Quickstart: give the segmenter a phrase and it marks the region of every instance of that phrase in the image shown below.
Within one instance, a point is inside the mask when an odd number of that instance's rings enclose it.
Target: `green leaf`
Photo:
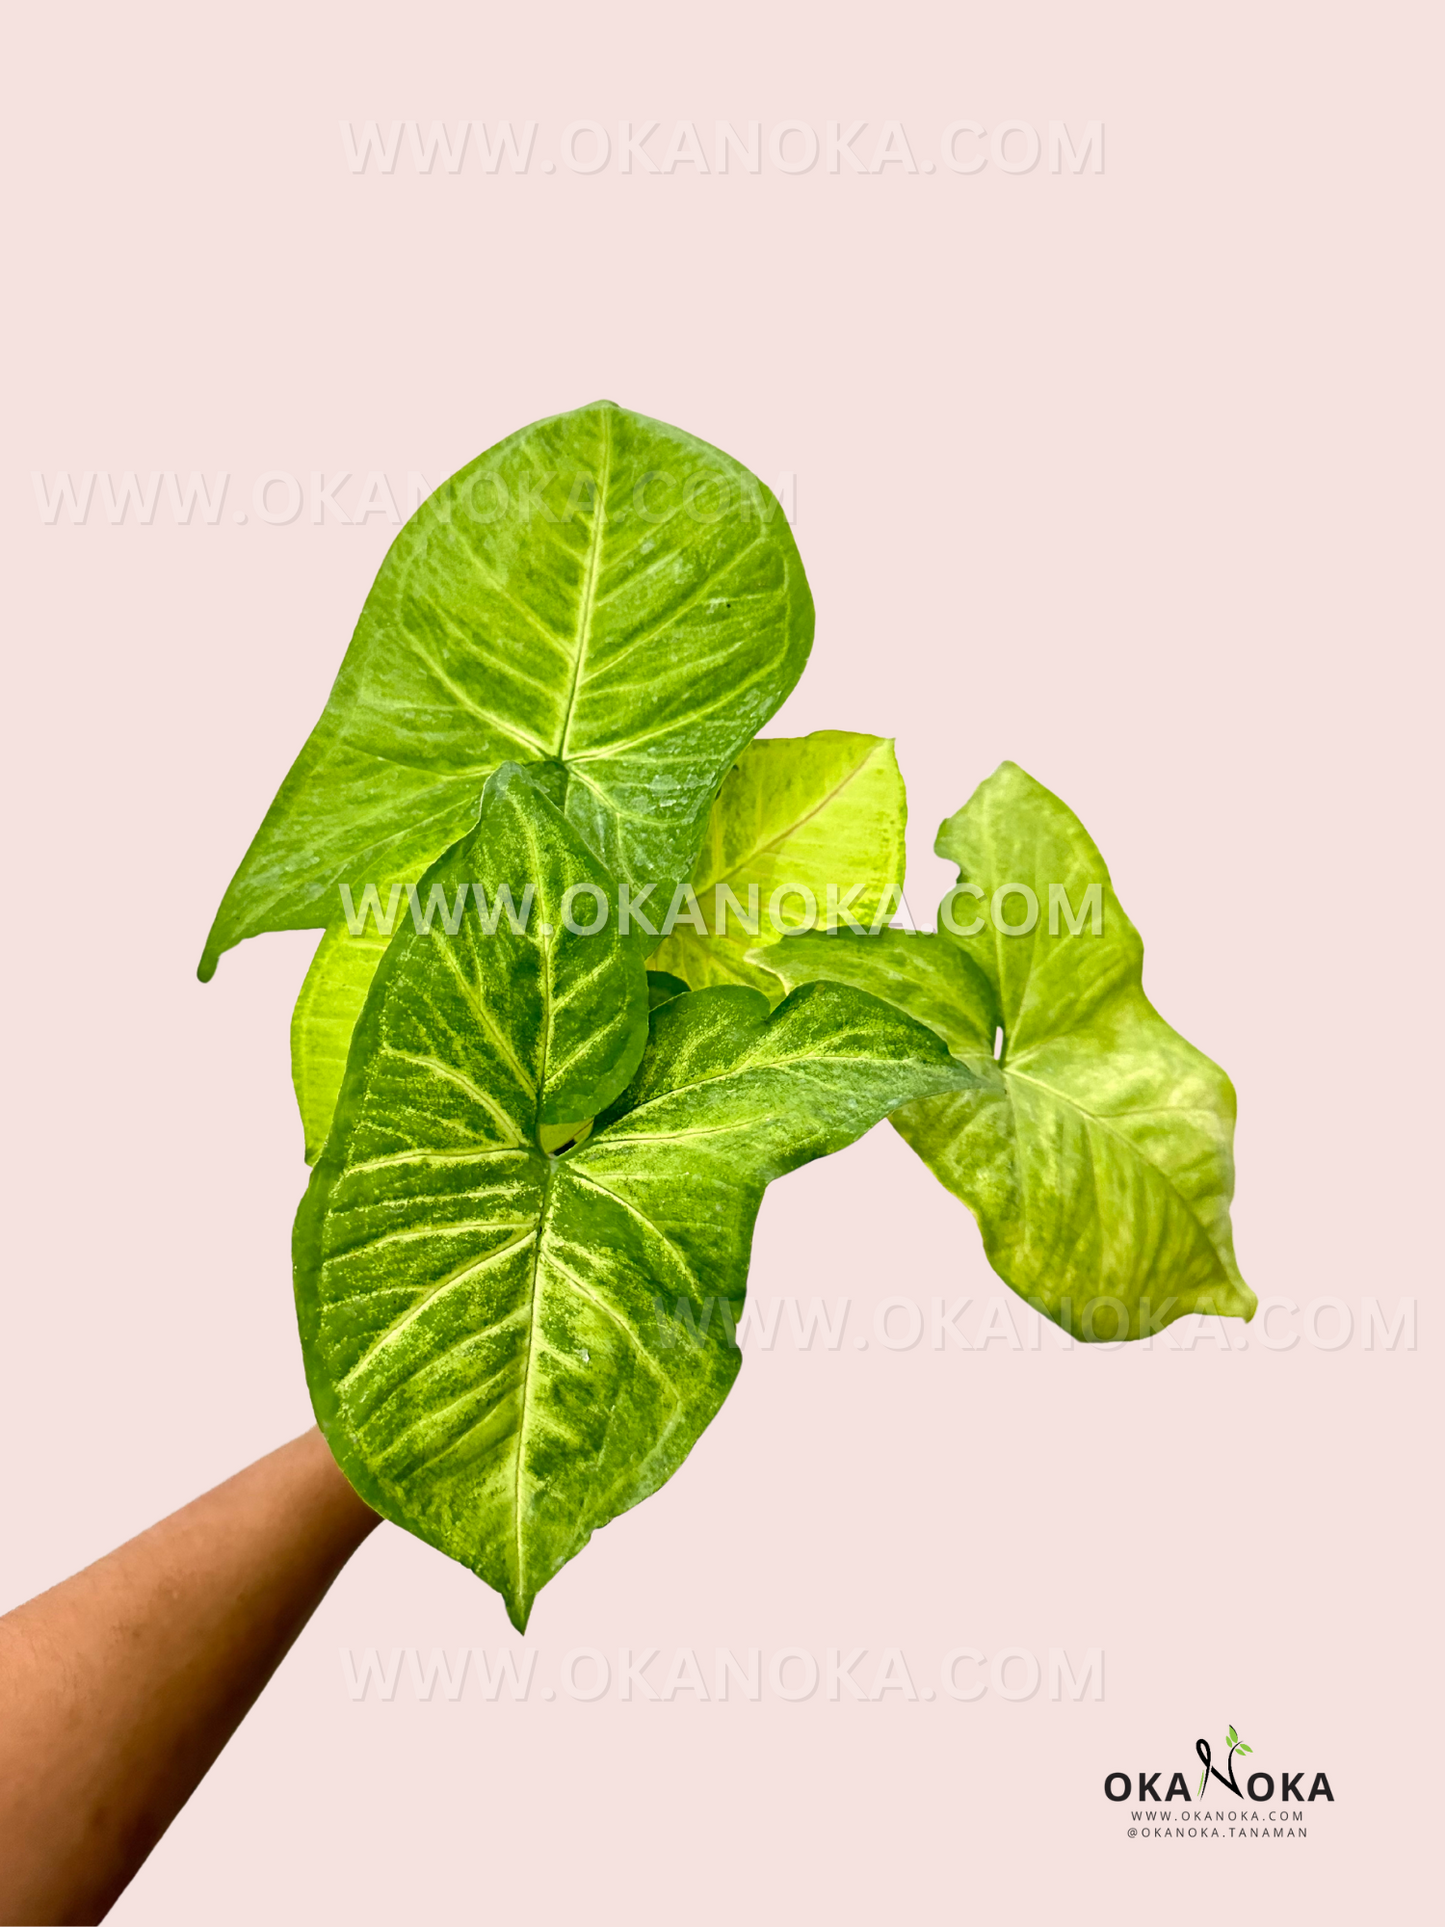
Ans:
[[[1252,1753],[1253,1749],[1248,1745],[1242,1742],[1236,1742],[1236,1750],[1244,1754]]]
[[[713,807],[691,880],[708,934],[682,923],[657,948],[652,963],[685,978],[695,989],[722,982],[749,983],[777,1002],[784,993],[782,983],[765,965],[748,959],[751,949],[779,940],[770,906],[785,926],[814,927],[827,918],[831,885],[836,908],[866,927],[896,909],[904,878],[906,799],[891,740],[843,731],[820,731],[803,738],[754,741],[729,773]],[[758,935],[751,935],[718,888],[725,885],[746,909],[754,903]]]
[[[331,926],[340,921],[340,888],[416,878],[473,823],[484,778],[504,761],[545,763],[555,797],[617,879],[654,884],[664,905],[691,868],[719,779],[797,681],[812,643],[813,606],[794,541],[775,499],[742,465],[693,436],[604,402],[535,424],[500,443],[441,486],[403,527],[379,571],[323,714],[278,793],[221,904],[199,970],[208,979],[224,949],[264,930]]]
[[[1227,1738],[1231,1747],[1237,1743],[1237,1735],[1236,1730],[1232,1725],[1227,1728]]]
[[[640,1501],[672,1475],[721,1404],[741,1364],[735,1339],[756,1212],[767,1182],[856,1138],[897,1103],[972,1081],[932,1033],[889,1006],[843,986],[807,986],[771,1014],[763,997],[741,986],[677,995],[652,1012],[650,1043],[633,1080],[574,1149],[549,1157],[539,1141],[540,1092],[553,1088],[552,1052],[561,1036],[534,987],[541,967],[510,939],[484,938],[470,916],[454,938],[403,926],[380,965],[355,1032],[335,1122],[297,1217],[294,1247],[297,1305],[309,1384],[319,1422],[351,1483],[377,1510],[464,1563],[503,1594],[515,1625],[524,1629],[535,1593],[611,1518]],[[642,976],[635,947],[560,936],[553,947],[553,969],[602,1015],[630,999]],[[494,867],[501,838],[485,839],[499,779],[492,779],[471,858]],[[544,813],[515,771],[505,800]],[[591,859],[577,842],[571,860],[581,870]]]
[[[524,1114],[529,1138],[536,1128],[589,1119],[614,1099],[635,1071],[647,1039],[647,985],[636,947],[619,932],[614,882],[529,771],[506,763],[488,780],[475,829],[429,868],[417,893],[423,903],[434,888],[453,906],[464,883],[471,894],[452,941],[440,920],[421,928],[413,918],[403,921],[387,950],[420,960],[412,966],[451,1023],[468,1022],[478,1033],[498,1128],[512,1129]],[[505,886],[516,914],[504,914],[499,901]],[[430,1034],[431,1020],[417,1015],[417,1032]],[[569,924],[576,926],[603,925],[593,934],[578,934]],[[526,1052],[514,1044],[518,1033],[527,1038]],[[420,1067],[426,1076],[440,1075],[431,1064]]]
[[[1160,1019],[1142,991],[1142,943],[1116,901],[1101,854],[1066,805],[1014,765],[1005,763],[940,830],[937,846],[979,894],[945,899],[937,935],[885,931],[875,938],[805,934],[766,952],[765,962],[790,986],[818,978],[850,983],[892,1000],[935,1029],[981,1079],[981,1088],[909,1105],[893,1122],[944,1184],[974,1211],[994,1270],[1044,1314],[1086,1340],[1142,1336],[1194,1311],[1251,1317],[1256,1301],[1234,1262],[1230,1226],[1234,1094],[1226,1075]],[[1038,922],[1016,937],[998,927],[1026,921],[1026,900],[994,895],[1011,883],[1028,885],[1039,902]],[[1091,886],[1098,894],[1100,935],[1084,905]],[[1051,920],[1050,885],[1067,893]],[[999,1062],[992,1055],[998,1029],[1005,1039]]]
[[[687,993],[689,987],[684,981],[670,974],[649,969],[647,973],[648,998],[650,1010],[678,995]]]

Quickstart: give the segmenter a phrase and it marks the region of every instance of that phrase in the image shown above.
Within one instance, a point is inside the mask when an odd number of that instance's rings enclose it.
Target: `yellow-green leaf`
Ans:
[[[749,745],[722,785],[691,877],[706,935],[684,922],[665,937],[652,958],[653,967],[681,976],[694,988],[729,982],[749,983],[776,1002],[783,994],[782,984],[763,959],[747,953],[777,941],[787,930],[853,923],[868,927],[896,911],[905,873],[906,793],[891,741],[866,734],[821,730],[803,738],[758,740]],[[759,932],[749,935],[745,920],[750,912]],[[741,918],[725,891],[745,907]]]
[[[890,1000],[932,1027],[979,1076],[981,1087],[907,1106],[892,1121],[944,1184],[974,1211],[993,1268],[1039,1310],[1087,1340],[1143,1336],[1192,1311],[1251,1317],[1256,1303],[1235,1262],[1230,1221],[1235,1097],[1227,1075],[1159,1017],[1142,990],[1143,945],[1115,896],[1101,854],[1068,807],[1015,765],[1006,762],[941,829],[936,848],[959,864],[960,888],[944,900],[937,935],[887,930],[876,937],[805,934],[756,955],[790,987],[819,978],[848,983]]]

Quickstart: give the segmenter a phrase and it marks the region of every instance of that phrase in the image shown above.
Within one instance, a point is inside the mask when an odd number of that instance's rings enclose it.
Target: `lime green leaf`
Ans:
[[[769,1180],[850,1142],[898,1103],[972,1082],[931,1032],[882,1002],[840,985],[807,986],[771,1014],[761,995],[737,986],[675,996],[652,1012],[650,1042],[632,1081],[575,1147],[551,1157],[539,1130],[561,1030],[537,989],[545,964],[508,936],[484,937],[469,916],[455,937],[403,927],[381,961],[355,1032],[334,1123],[298,1215],[294,1244],[297,1302],[307,1374],[318,1419],[352,1485],[379,1511],[464,1563],[503,1594],[514,1623],[524,1628],[536,1592],[606,1523],[670,1478],[721,1404],[741,1363],[736,1341],[755,1215]],[[562,935],[552,947],[551,972],[603,1021],[642,994],[636,946]],[[460,849],[486,880],[499,880],[494,778],[476,837]],[[504,802],[543,821],[544,839],[561,852],[570,829],[515,772]],[[580,874],[593,859],[576,838],[569,859]]]
[[[1237,1735],[1236,1730],[1232,1725],[1227,1728],[1227,1738],[1230,1745],[1237,1744]]]
[[[875,938],[805,934],[759,955],[789,986],[819,978],[850,983],[888,998],[933,1027],[981,1079],[981,1089],[927,1100],[897,1113],[894,1123],[939,1177],[976,1214],[993,1268],[1039,1310],[1086,1340],[1142,1336],[1194,1311],[1251,1317],[1256,1304],[1235,1263],[1230,1228],[1234,1094],[1226,1075],[1159,1018],[1142,990],[1142,944],[1115,898],[1102,857],[1065,804],[1007,762],[940,831],[937,848],[956,862],[973,893],[944,899],[938,935],[884,932]],[[1028,922],[1029,900],[1011,885],[1032,891],[1038,920],[1014,937],[1006,929]]]
[[[207,979],[224,949],[264,930],[332,926],[341,920],[341,885],[358,901],[367,884],[413,880],[473,823],[484,778],[504,761],[546,764],[553,795],[619,881],[654,884],[663,903],[690,871],[721,776],[794,685],[812,645],[813,607],[794,541],[774,497],[740,464],[694,437],[606,402],[532,425],[489,450],[430,496],[400,532],[378,574],[323,714],[273,802],[221,905],[199,971]]]
[[[684,923],[663,939],[652,960],[655,966],[678,974],[695,988],[726,982],[750,983],[776,1002],[784,993],[778,977],[749,951],[777,940],[783,929],[822,926],[831,912],[834,923],[847,928],[846,917],[866,928],[895,911],[904,879],[906,796],[891,740],[848,732],[820,731],[803,738],[762,740],[751,743],[723,782],[691,878],[707,935]],[[718,888],[725,885],[758,927],[753,936]]]
[[[298,996],[291,1023],[292,1078],[304,1131],[306,1163],[312,1164],[320,1154],[333,1115],[353,1031],[374,974],[390,940],[370,926],[354,937],[343,923],[324,932]]]

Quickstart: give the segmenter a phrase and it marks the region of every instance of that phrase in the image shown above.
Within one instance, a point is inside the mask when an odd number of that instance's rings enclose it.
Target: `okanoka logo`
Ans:
[[[1193,1745],[1201,1770],[1191,1792],[1192,1769],[1189,1775],[1182,1769],[1108,1773],[1103,1786],[1107,1798],[1117,1804],[1137,1799],[1142,1808],[1129,1816],[1136,1820],[1148,1820],[1151,1806],[1169,1807],[1176,1799],[1184,1804],[1175,1822],[1200,1822],[1288,1822],[1296,1817],[1296,1809],[1321,1799],[1332,1804],[1335,1798],[1326,1770],[1280,1766],[1271,1771],[1248,1765],[1255,1751],[1231,1723],[1227,1728],[1218,1760],[1211,1739],[1200,1736]],[[1221,1797],[1221,1788],[1238,1806],[1224,1813],[1204,1809]],[[1249,1809],[1271,1808],[1267,1816]]]
[[[1227,1730],[1228,1751],[1223,1774],[1213,1763],[1210,1742],[1204,1738],[1196,1740],[1196,1752],[1203,1764],[1197,1797],[1202,1797],[1211,1776],[1226,1786],[1240,1798],[1245,1797],[1235,1779],[1234,1762],[1235,1754],[1250,1755],[1254,1749],[1240,1739],[1234,1726],[1230,1725]]]

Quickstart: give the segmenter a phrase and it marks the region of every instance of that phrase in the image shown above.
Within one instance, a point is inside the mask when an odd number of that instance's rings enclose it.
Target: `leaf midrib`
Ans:
[[[612,425],[610,408],[602,411],[603,439],[602,467],[577,626],[577,644],[571,684],[556,753],[557,761],[566,762],[571,728],[592,631],[601,558],[612,457]]]
[[[517,1431],[513,1500],[513,1527],[517,1566],[517,1601],[525,1617],[527,1594],[522,1523],[522,1488],[533,1365],[537,1349],[540,1262],[546,1232],[554,1166],[549,1158],[544,1174],[542,1196],[538,1206],[531,1279],[526,1361],[521,1392]]]

